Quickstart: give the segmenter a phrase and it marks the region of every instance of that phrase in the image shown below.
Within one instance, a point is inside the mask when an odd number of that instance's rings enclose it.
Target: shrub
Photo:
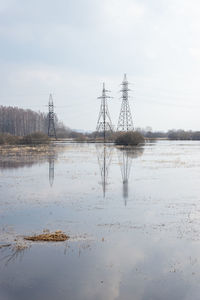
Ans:
[[[200,132],[198,131],[193,133],[192,134],[192,140],[200,140]]]
[[[45,144],[49,142],[49,140],[48,136],[40,132],[35,132],[37,133],[30,134],[23,137],[15,136],[8,133],[0,133],[0,145],[13,145],[26,144],[24,145],[31,144]]]
[[[115,139],[115,144],[120,145],[131,146],[135,146],[141,143],[144,143],[145,140],[142,134],[136,131],[132,131],[128,132],[121,132],[118,134],[117,135]]]
[[[3,135],[4,134],[0,134],[0,145],[3,145],[5,143],[5,139]]]
[[[84,142],[88,141],[88,139],[84,134],[80,134],[74,139],[78,142]]]
[[[49,143],[49,137],[45,134],[41,132],[37,132],[24,136],[21,140],[21,144],[44,144]]]
[[[20,138],[16,136],[14,136],[8,133],[1,133],[0,136],[0,144],[3,145],[3,144],[14,145],[19,144],[20,140]]]

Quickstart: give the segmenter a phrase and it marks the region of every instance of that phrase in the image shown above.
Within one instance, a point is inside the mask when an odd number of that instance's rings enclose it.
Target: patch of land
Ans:
[[[53,242],[64,241],[70,238],[70,237],[61,231],[59,230],[56,231],[52,233],[45,233],[37,235],[29,236],[25,236],[24,238],[25,240],[34,241],[46,241],[51,242],[51,241]]]

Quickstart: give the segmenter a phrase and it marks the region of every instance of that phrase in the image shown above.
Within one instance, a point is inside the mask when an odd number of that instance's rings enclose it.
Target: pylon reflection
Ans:
[[[106,193],[106,188],[108,184],[108,178],[109,168],[111,163],[112,157],[113,147],[103,144],[105,145],[96,145],[97,156],[100,170],[101,178],[101,183],[103,191],[103,197],[105,197]]]

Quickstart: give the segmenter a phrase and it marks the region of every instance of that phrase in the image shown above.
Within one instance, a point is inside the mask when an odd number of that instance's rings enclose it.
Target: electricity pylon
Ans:
[[[134,130],[132,117],[130,108],[129,103],[129,97],[128,92],[130,91],[129,87],[129,83],[127,80],[126,74],[124,74],[124,80],[123,78],[121,93],[122,91],[122,97],[121,95],[122,101],[121,108],[119,118],[118,120],[117,131],[132,131]]]
[[[110,116],[107,103],[107,99],[112,97],[107,95],[108,90],[105,89],[105,83],[103,83],[102,96],[98,97],[98,99],[101,99],[101,103],[99,115],[97,123],[96,131],[99,132],[103,132],[104,140],[105,143],[106,131],[113,131],[113,127]]]
[[[48,108],[49,106],[48,121],[48,136],[51,137],[55,137],[53,138],[57,139],[56,134],[55,125],[55,121],[54,106],[53,101],[52,94],[50,94],[49,99]]]

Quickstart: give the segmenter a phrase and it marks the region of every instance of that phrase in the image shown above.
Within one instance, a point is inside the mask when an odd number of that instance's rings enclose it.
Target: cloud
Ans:
[[[135,24],[143,19],[145,15],[145,6],[139,2],[128,0],[123,1],[119,0],[109,0],[104,2],[104,12],[106,21],[106,25],[108,25],[117,30],[121,31],[128,30],[128,31],[132,30],[132,25]]]
[[[74,96],[80,104],[94,109],[92,102],[101,92],[101,84],[104,80],[116,98],[115,104],[110,103],[111,114],[115,124],[119,113],[119,85],[125,72],[131,82],[135,82],[135,97],[133,106],[136,126],[143,126],[150,125],[156,128],[185,127],[186,112],[177,108],[176,104],[180,105],[180,99],[184,99],[183,103],[190,101],[191,105],[195,104],[199,94],[198,83],[197,79],[200,75],[199,60],[199,53],[200,45],[198,37],[200,32],[200,6],[196,0],[172,1],[145,0],[137,1],[125,0],[63,1],[29,1],[21,0],[19,6],[17,1],[4,1],[0,0],[0,35],[1,47],[0,51],[1,63],[0,77],[3,78],[4,86],[1,95],[23,93],[33,94],[37,91],[54,89],[60,96],[64,104],[67,86],[69,91],[74,89],[76,93],[70,92],[70,103],[75,103]],[[78,127],[94,129],[96,124],[95,118],[89,123],[81,114],[81,108],[74,107],[74,112],[80,115]],[[164,108],[162,103],[173,103],[168,109],[179,115],[179,124],[174,117],[174,122],[165,120],[163,114]],[[188,120],[188,126],[197,127],[198,121],[196,117]],[[16,101],[17,105],[23,105],[23,101]],[[158,114],[156,119],[151,117],[154,113]],[[169,91],[168,96],[164,95],[165,90]],[[158,89],[164,92],[158,94]],[[66,119],[70,122],[66,113]],[[65,124],[73,126],[76,124]],[[98,104],[95,112],[99,108]]]
[[[200,61],[200,48],[189,48],[189,52],[193,58],[194,58]]]

